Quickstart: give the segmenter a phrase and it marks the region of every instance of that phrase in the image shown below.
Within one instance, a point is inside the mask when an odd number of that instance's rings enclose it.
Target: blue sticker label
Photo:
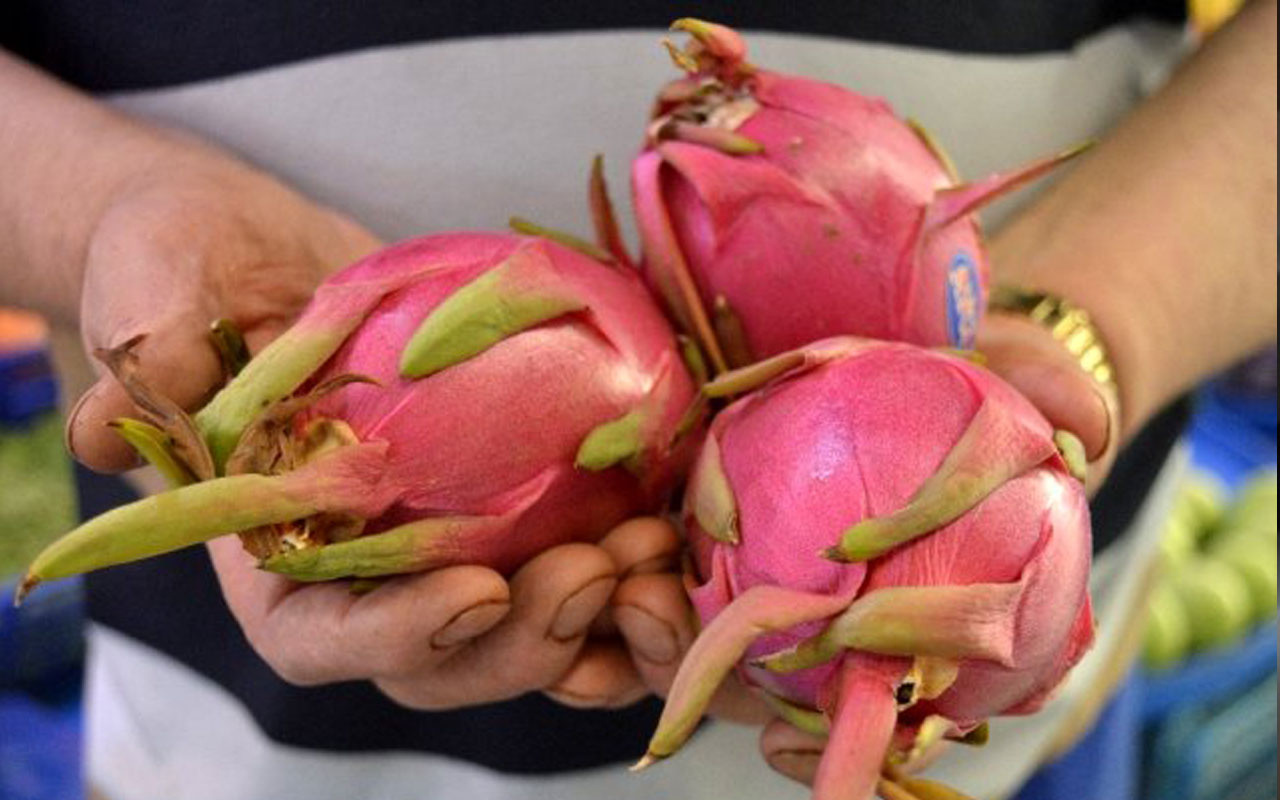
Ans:
[[[971,256],[960,250],[952,259],[947,272],[946,301],[947,328],[950,346],[968,350],[974,346],[981,306],[981,286],[977,267]]]

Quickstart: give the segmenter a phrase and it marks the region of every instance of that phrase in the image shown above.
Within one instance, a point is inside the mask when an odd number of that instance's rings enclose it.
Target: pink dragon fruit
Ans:
[[[460,563],[484,564],[507,573],[546,547],[573,540],[592,540],[629,515],[654,508],[672,486],[694,443],[672,445],[691,426],[685,415],[697,393],[674,336],[637,274],[539,237],[467,233],[430,236],[394,245],[330,277],[292,328],[256,356],[194,419],[137,383],[128,346],[105,356],[147,420],[121,420],[117,428],[180,487],[104,514],[59,540],[35,560],[24,585],[133,560],[237,531],[264,568],[302,580],[380,576]]]
[[[886,103],[828,83],[761,70],[747,63],[744,41],[730,28],[685,18],[672,27],[692,33],[693,41],[683,52],[667,45],[688,76],[668,84],[659,95],[644,151],[632,164],[632,190],[647,275],[679,323],[697,336],[717,370],[753,362],[827,337],[848,334],[934,346],[970,347],[986,300],[987,263],[973,211],[993,198],[1046,172],[1078,150],[968,184],[961,184],[948,160],[921,127],[901,121]]]
[[[909,345],[838,337],[726,374],[706,387],[707,395],[722,396],[772,381],[716,416],[691,475],[684,508],[696,573],[689,591],[704,627],[679,670],[643,765],[672,754],[689,736],[720,681],[734,668],[786,718],[805,729],[831,736],[815,784],[815,798],[905,797],[924,782],[899,776],[898,768],[942,737],[962,739],[980,734],[988,716],[1035,711],[1083,654],[1094,635],[1087,586],[1091,547],[1081,443],[1066,431],[1055,431],[1022,396],[987,370],[959,356]]]

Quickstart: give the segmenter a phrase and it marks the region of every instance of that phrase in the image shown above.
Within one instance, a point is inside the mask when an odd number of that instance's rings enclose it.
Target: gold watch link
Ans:
[[[1022,315],[1045,328],[1075,357],[1080,366],[1100,384],[1115,389],[1116,385],[1115,372],[1102,337],[1087,311],[1058,296],[1045,292],[1009,286],[998,286],[991,293],[990,305],[993,310]]]

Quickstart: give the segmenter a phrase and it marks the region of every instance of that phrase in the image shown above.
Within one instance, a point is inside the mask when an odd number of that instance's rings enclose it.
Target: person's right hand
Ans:
[[[351,595],[346,582],[303,586],[258,570],[233,536],[208,545],[227,603],[254,649],[282,678],[301,685],[369,678],[394,700],[414,708],[437,709],[492,702],[538,689],[576,705],[617,705],[637,701],[646,691],[620,646],[583,648],[590,628],[605,607],[621,575],[648,563],[672,563],[679,545],[665,530],[632,526],[600,545],[571,544],[541,554],[508,579],[484,567],[464,566],[390,579],[366,595]],[[160,159],[121,185],[105,203],[87,244],[81,298],[81,328],[86,351],[117,346],[139,334],[147,335],[136,348],[141,380],[191,410],[215,392],[222,378],[220,360],[206,338],[211,320],[229,318],[238,324],[255,352],[281,332],[302,308],[318,281],[380,245],[377,239],[354,222],[312,202],[272,178],[195,143],[178,157]],[[79,401],[69,419],[67,444],[78,459],[96,470],[117,471],[136,465],[135,455],[104,423],[134,410],[117,380],[100,369],[101,378]]]
[[[81,272],[79,327],[86,354],[115,347],[139,335],[146,336],[132,350],[139,358],[139,378],[155,391],[191,410],[210,398],[224,380],[223,367],[209,339],[210,323],[227,317],[239,327],[254,353],[284,330],[309,299],[315,286],[327,275],[377,248],[381,244],[371,233],[345,217],[315,204],[271,178],[197,143],[166,141],[165,156],[114,189],[90,231]],[[105,423],[135,411],[131,400],[102,364],[91,358],[100,378],[69,412],[66,444],[79,461],[98,471],[119,471],[137,464],[135,452]]]
[[[566,544],[539,554],[508,581],[492,570],[478,566],[458,566],[389,579],[367,594],[353,595],[347,581],[304,585],[260,570],[232,536],[208,544],[228,604],[254,648],[285,681],[304,686],[351,680],[370,680],[396,702],[415,709],[436,710],[497,701],[553,686],[575,663],[593,620],[598,616],[616,586],[615,566],[603,549],[589,544]]]

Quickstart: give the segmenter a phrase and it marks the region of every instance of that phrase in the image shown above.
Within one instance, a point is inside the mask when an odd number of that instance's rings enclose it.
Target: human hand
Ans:
[[[1118,452],[1120,427],[1118,401],[1114,388],[1102,386],[1079,365],[1075,357],[1043,327],[1022,316],[992,311],[979,329],[977,349],[985,357],[987,367],[1007,381],[1031,401],[1056,429],[1064,429],[1076,435],[1083,443],[1088,463],[1086,486],[1090,494],[1096,492],[1106,478]]]
[[[370,680],[394,701],[416,709],[443,709],[502,700],[549,686],[572,667],[592,622],[605,605],[616,584],[614,565],[603,549],[585,544],[561,545],[534,558],[506,582],[497,572],[478,566],[459,566],[387,579],[367,594],[353,594],[348,582],[301,584],[260,570],[234,537],[212,541],[208,546],[226,601],[254,649],[285,681],[306,686],[349,680]]]
[[[684,542],[670,521],[652,516],[629,520],[613,530],[598,544],[614,562],[618,582],[607,606],[593,622],[587,638],[572,665],[545,693],[564,704],[584,708],[615,708],[629,705],[651,694],[666,695],[683,656],[696,634],[696,620],[678,571]],[[721,691],[710,709],[713,716],[759,724],[770,718],[765,706],[744,687],[731,681]]]
[[[673,562],[678,543],[662,529],[657,538],[640,534],[609,537],[606,548],[577,543],[543,554],[508,580],[482,567],[458,567],[389,580],[365,596],[351,595],[346,584],[303,586],[259,571],[232,536],[209,546],[229,606],[258,653],[285,678],[302,684],[368,677],[397,701],[419,708],[441,708],[492,701],[551,686],[551,695],[578,705],[611,705],[635,701],[646,693],[619,640],[584,642],[622,573]],[[103,207],[84,249],[82,328],[86,349],[109,348],[146,333],[135,349],[140,381],[189,409],[200,406],[222,382],[222,364],[207,338],[210,321],[227,317],[239,325],[254,353],[288,326],[324,276],[379,246],[375,238],[350,220],[318,206],[273,179],[196,145],[123,183]],[[134,455],[104,423],[135,411],[126,393],[111,375],[103,375],[76,405],[68,425],[68,446],[81,461],[98,470],[119,470],[135,465]]]
[[[80,330],[86,353],[115,347],[141,334],[146,336],[132,351],[138,356],[138,379],[188,410],[199,406],[215,392],[224,378],[222,364],[208,337],[210,323],[226,317],[238,325],[254,353],[283,330],[309,299],[314,288],[327,275],[378,247],[378,239],[351,220],[315,204],[267,176],[196,144],[128,179],[110,195],[86,242],[80,301]],[[97,471],[118,471],[137,465],[136,455],[105,423],[135,413],[131,399],[101,364],[95,364],[100,379],[82,396],[67,418],[67,445],[76,458]]]
[[[642,678],[650,672],[644,661],[628,653],[627,643],[639,642],[651,652],[662,635],[632,620],[633,606],[681,609],[672,601],[688,602],[666,590],[668,574],[678,560],[681,544],[671,524],[650,517],[623,522],[597,545],[569,544],[541,553],[507,580],[483,566],[461,566],[387,579],[366,595],[352,594],[348,583],[301,584],[256,569],[254,560],[229,536],[208,545],[226,600],[254,648],[281,677],[300,686],[359,679],[370,680],[392,699],[408,707],[429,710],[492,702],[539,690],[562,703],[581,708],[617,708],[637,702],[651,691]],[[661,622],[686,644],[691,638],[687,619]],[[674,654],[652,669],[675,671]],[[617,634],[620,628],[631,632],[625,643]]]
[[[675,567],[682,548],[680,537],[672,524],[667,520],[647,519],[632,521],[631,525],[644,526],[650,539],[667,541],[666,549],[671,555],[664,566],[654,563],[653,569],[634,570],[622,580],[610,603],[610,614],[629,652],[631,664],[646,690],[666,698],[683,658],[698,634],[699,622],[688,597],[684,579]],[[772,713],[761,699],[737,679],[722,682],[708,709],[709,716],[739,723],[761,725],[773,717]],[[607,539],[603,546],[614,548]]]

